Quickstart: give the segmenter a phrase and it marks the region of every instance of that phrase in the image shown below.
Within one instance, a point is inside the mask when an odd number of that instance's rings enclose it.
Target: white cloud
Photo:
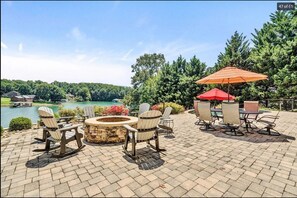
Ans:
[[[82,32],[81,31],[78,27],[74,27],[71,31],[70,33],[70,37],[74,38],[76,40],[81,40],[85,38],[85,34]]]
[[[4,44],[1,40],[1,48],[6,49],[8,48],[6,44]]]
[[[77,61],[81,61],[85,59],[87,56],[86,54],[78,54],[77,56],[76,54],[76,59]]]
[[[66,55],[58,57],[47,57],[35,55],[24,55],[1,55],[1,77],[9,79],[34,80],[40,80],[48,82],[58,81],[75,82],[88,82],[105,83],[117,85],[123,85],[130,86],[131,72],[130,65],[124,65],[110,59],[100,59],[100,61],[95,61],[91,62],[85,61],[77,61],[74,54],[74,56]]]
[[[23,50],[23,43],[19,43],[18,48],[18,49],[21,53]]]
[[[98,61],[98,57],[94,57],[90,59],[89,58],[88,63],[92,63],[96,61],[97,59]]]

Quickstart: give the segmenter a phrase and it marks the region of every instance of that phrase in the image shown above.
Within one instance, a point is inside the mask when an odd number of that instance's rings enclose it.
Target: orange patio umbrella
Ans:
[[[226,67],[208,76],[197,81],[195,82],[198,84],[228,84],[228,102],[229,100],[229,86],[230,84],[246,82],[252,82],[260,80],[264,80],[268,78],[267,75],[260,74],[236,68],[237,67]]]

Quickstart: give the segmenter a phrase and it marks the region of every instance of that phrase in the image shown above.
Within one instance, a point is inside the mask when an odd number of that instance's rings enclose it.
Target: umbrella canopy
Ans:
[[[202,94],[198,96],[196,97],[200,99],[213,100],[228,100],[228,93],[225,92],[219,89],[215,88]],[[234,100],[235,100],[235,96],[229,95],[229,99]]]
[[[236,68],[237,67],[226,67],[204,78],[197,81],[195,82],[198,84],[229,84],[246,82],[250,82],[267,79],[267,76],[265,75],[252,72]]]

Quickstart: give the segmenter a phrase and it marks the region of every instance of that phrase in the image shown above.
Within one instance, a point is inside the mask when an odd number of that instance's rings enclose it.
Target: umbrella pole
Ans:
[[[229,87],[230,89],[229,78],[228,80],[228,104],[229,102]]]

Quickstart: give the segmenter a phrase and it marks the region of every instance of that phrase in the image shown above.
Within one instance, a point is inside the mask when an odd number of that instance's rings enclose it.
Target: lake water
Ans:
[[[1,107],[1,126],[4,128],[8,128],[10,120],[17,117],[26,117],[31,119],[32,123],[36,123],[39,118],[37,111],[38,107],[40,106],[34,106],[30,107],[23,107],[15,108],[5,107]],[[63,108],[70,109],[74,109],[77,107],[92,106],[90,105],[103,106],[122,105],[121,103],[112,102],[98,101],[92,101],[90,102],[76,102],[62,103],[63,107]],[[53,109],[54,112],[58,112],[59,105],[54,105],[52,106],[47,106],[52,109]]]

